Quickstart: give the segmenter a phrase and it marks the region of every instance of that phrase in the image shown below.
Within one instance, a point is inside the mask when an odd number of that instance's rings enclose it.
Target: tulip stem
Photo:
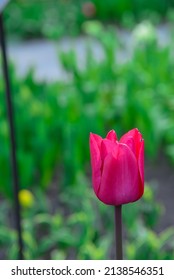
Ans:
[[[122,241],[122,210],[121,212],[122,208],[122,205],[118,205],[120,206],[115,206],[115,233],[116,249],[116,259],[118,260],[122,260],[123,258]]]

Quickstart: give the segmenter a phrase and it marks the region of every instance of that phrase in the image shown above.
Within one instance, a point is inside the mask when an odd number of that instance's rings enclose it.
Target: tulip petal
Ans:
[[[113,153],[117,153],[117,146],[116,142],[111,141],[107,139],[103,139],[103,141],[101,143],[101,158],[103,163],[105,158],[109,153],[115,154]]]
[[[102,137],[96,134],[92,133],[90,133],[90,139],[91,137],[93,141],[94,140],[96,143],[99,149],[100,149],[100,146],[103,139],[102,138]]]
[[[131,136],[124,135],[120,140],[119,143],[122,143],[127,145],[134,154],[136,158],[136,147],[134,138]]]
[[[110,130],[112,131],[109,131],[106,137],[106,139],[108,139],[114,142],[117,141],[117,136],[115,131],[114,130]]]
[[[114,205],[119,205],[135,201],[139,199],[143,193],[143,187],[141,187],[141,181],[139,173],[137,161],[133,153],[130,148],[123,144],[117,143],[117,156],[110,154],[107,155],[104,161],[104,163],[102,175],[100,188],[98,190],[97,195],[100,200],[107,204]]]
[[[90,149],[91,161],[92,173],[92,177],[93,187],[96,194],[100,185],[101,177],[101,166],[102,162],[101,161],[100,148],[102,140],[102,138],[96,134],[90,133]]]
[[[144,184],[144,140],[142,140],[140,149],[139,150],[139,155],[138,162],[139,170],[143,186]]]
[[[120,140],[120,143],[123,143],[127,145],[134,153],[136,157],[138,162],[139,171],[141,178],[143,186],[144,184],[144,141],[141,134],[137,128],[131,130],[130,131],[122,136]]]
[[[135,153],[137,159],[138,159],[140,146],[141,146],[142,139],[142,135],[141,134],[137,128],[131,130],[130,131],[122,136],[119,142],[122,143],[123,143],[129,146],[131,150]]]

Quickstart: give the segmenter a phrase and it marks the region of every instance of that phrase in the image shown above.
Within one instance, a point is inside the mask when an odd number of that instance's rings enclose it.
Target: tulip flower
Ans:
[[[140,132],[136,129],[132,129],[118,140],[117,136],[114,130],[111,130],[104,139],[98,135],[91,133],[90,136],[90,151],[91,157],[92,175],[92,179],[94,191],[96,195],[103,203],[111,205],[120,205],[136,201],[143,195],[144,189],[144,141]]]
[[[122,204],[125,204],[136,201],[142,197],[144,190],[144,141],[140,132],[135,128],[122,136],[119,141],[114,130],[111,130],[104,139],[98,135],[91,133],[90,136],[90,148],[92,172],[92,178],[93,188],[96,195],[103,203],[110,205],[114,205],[115,209],[116,247],[116,259],[122,259],[122,225],[121,208]]]

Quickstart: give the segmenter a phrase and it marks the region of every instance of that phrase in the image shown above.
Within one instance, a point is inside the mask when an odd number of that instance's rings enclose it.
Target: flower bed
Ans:
[[[118,63],[116,54],[120,47],[120,42],[112,29],[106,30],[96,23],[95,25],[87,24],[85,30],[88,36],[94,36],[101,46],[104,55],[101,61],[96,60],[89,47],[87,49],[86,63],[83,68],[78,66],[77,59],[74,51],[59,54],[62,63],[70,78],[63,82],[48,83],[34,81],[32,71],[23,79],[18,78],[13,67],[10,68],[15,112],[15,121],[18,150],[17,154],[20,174],[20,189],[27,189],[32,195],[25,192],[20,195],[23,222],[25,249],[25,258],[29,259],[48,258],[59,259],[66,258],[89,259],[102,259],[112,257],[112,210],[106,211],[105,207],[97,202],[92,192],[89,167],[89,133],[94,132],[104,137],[107,131],[111,128],[115,129],[119,136],[133,127],[138,127],[142,133],[145,141],[146,154],[149,159],[156,159],[162,151],[168,155],[173,162],[174,156],[174,136],[173,132],[174,124],[173,113],[174,105],[173,90],[174,86],[173,71],[174,62],[172,53],[173,47],[173,41],[167,46],[159,47],[154,27],[146,23],[137,27],[134,33],[134,47],[130,58],[124,62]],[[173,259],[173,228],[167,229],[158,235],[154,230],[161,208],[155,199],[153,187],[146,186],[143,200],[130,209],[128,204],[124,209],[125,233],[127,240],[125,244],[125,257],[131,259]],[[13,214],[12,207],[13,195],[9,159],[9,137],[3,83],[0,79],[0,169],[3,175],[0,176],[0,192],[3,197],[0,204],[0,246],[5,249],[5,258],[17,258],[16,232],[13,228],[13,219],[6,218]],[[145,33],[138,32],[143,29]],[[53,179],[56,173],[57,179]],[[54,185],[50,187],[53,181]]]

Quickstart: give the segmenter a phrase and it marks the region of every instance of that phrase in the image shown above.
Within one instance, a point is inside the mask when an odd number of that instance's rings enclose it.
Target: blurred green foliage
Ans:
[[[57,38],[61,36],[66,33],[69,35],[75,35],[79,32],[80,26],[84,17],[81,12],[81,3],[85,2],[82,0],[74,0],[76,1],[68,0],[37,0],[39,1],[31,0],[30,1],[24,0],[12,0],[9,4],[5,11],[6,26],[8,31],[11,35],[25,38],[38,37],[42,36],[52,38]]]
[[[43,193],[35,191],[35,205],[29,209],[23,209],[23,237],[25,246],[24,253],[25,259],[78,259],[89,260],[110,259],[114,258],[114,240],[113,207],[106,206],[99,202],[93,193],[88,180],[81,174],[74,185],[69,187],[69,191],[61,193],[59,199],[59,208],[52,212],[52,201]],[[159,234],[155,233],[154,229],[162,210],[161,206],[155,202],[155,195],[152,186],[145,186],[145,194],[141,201],[128,205],[123,205],[123,210],[124,232],[126,233],[124,245],[124,259],[173,259],[174,255],[174,228],[170,228],[166,229]],[[16,232],[10,228],[8,221],[5,217],[9,216],[10,208],[6,203],[1,203],[0,208],[0,245],[1,251],[5,250],[7,259],[16,259],[18,253]],[[148,209],[151,204],[151,210]],[[146,213],[146,219],[143,218]],[[152,226],[151,220],[154,221]],[[66,215],[64,212],[66,208]]]
[[[65,185],[73,183],[79,171],[86,170],[89,165],[89,151],[88,142],[90,132],[98,133],[104,137],[111,128],[116,130],[119,137],[124,133],[134,127],[138,127],[144,137],[147,155],[152,158],[157,156],[161,148],[173,159],[172,151],[174,140],[173,99],[174,76],[173,72],[174,60],[172,53],[173,43],[167,46],[162,47],[158,45],[155,30],[149,23],[142,23],[133,31],[134,43],[132,53],[125,62],[119,62],[119,53],[122,47],[113,29],[105,31],[98,22],[85,24],[84,30],[98,40],[104,57],[98,60],[90,47],[90,40],[87,46],[84,67],[79,66],[75,50],[58,54],[68,77],[67,81],[49,84],[34,81],[32,70],[24,79],[17,78],[14,70],[11,66],[11,75],[13,94],[13,98],[16,115],[15,121],[17,136],[19,171],[21,175],[21,187],[26,188],[36,185],[42,188],[48,186],[57,166],[61,166],[61,171],[59,175],[60,185]],[[11,194],[9,167],[9,136],[7,122],[3,82],[1,78],[0,83],[0,138],[2,144],[0,148],[0,167],[3,172],[4,176],[0,178],[0,188],[7,196]]]
[[[161,17],[173,18],[173,14],[174,2],[173,0],[132,0],[134,1],[126,0],[108,0],[107,2],[103,0],[93,0],[89,1],[85,0],[40,0],[36,1],[32,0],[29,1],[25,0],[12,0],[9,4],[5,11],[6,26],[9,33],[14,36],[26,38],[41,36],[56,39],[63,35],[74,35],[79,34],[82,30],[82,26],[85,21],[89,19],[96,19],[107,22],[118,23],[129,28],[136,22],[143,19],[150,19],[154,22],[158,22]]]
[[[48,83],[35,81],[34,74],[31,70],[26,77],[21,79],[17,77],[12,65],[10,69],[15,116],[15,123],[18,149],[17,154],[19,168],[21,188],[31,190],[34,196],[33,205],[23,210],[23,236],[25,244],[25,259],[40,259],[44,258],[61,259],[71,258],[84,259],[104,259],[112,257],[113,231],[113,215],[112,207],[107,207],[99,202],[92,192],[89,168],[89,131],[105,136],[109,129],[115,129],[119,137],[125,132],[137,126],[142,133],[145,140],[146,153],[149,158],[155,158],[161,151],[166,151],[170,158],[174,161],[174,132],[174,99],[173,95],[174,81],[173,73],[174,59],[172,54],[173,46],[173,40],[166,46],[159,46],[155,30],[151,24],[145,22],[137,26],[132,34],[134,44],[130,56],[124,61],[119,62],[119,53],[123,48],[114,30],[110,28],[106,31],[99,22],[87,22],[83,27],[89,39],[86,51],[85,64],[79,66],[75,51],[59,53],[60,60],[68,76],[67,80],[63,82]],[[161,213],[161,206],[156,203],[153,188],[146,186],[145,195],[141,201],[124,207],[123,215],[126,231],[125,258],[134,259],[173,259],[174,246],[173,233],[172,227],[159,234],[154,233],[154,228]],[[12,194],[12,182],[10,170],[9,138],[3,81],[1,77],[0,84],[0,190],[2,196],[10,198],[5,202],[0,203],[0,248],[6,248],[6,258],[13,259],[17,258],[16,233],[11,227],[9,217]],[[97,59],[90,46],[91,37],[99,43],[103,55],[101,59]],[[53,187],[54,193],[50,193]]]

